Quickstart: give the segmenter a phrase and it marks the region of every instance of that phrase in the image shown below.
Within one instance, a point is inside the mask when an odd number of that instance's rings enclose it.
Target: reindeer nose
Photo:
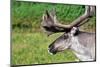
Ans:
[[[48,51],[49,53],[54,55],[55,54],[58,52],[56,51],[53,45],[52,46],[50,45],[48,49]]]

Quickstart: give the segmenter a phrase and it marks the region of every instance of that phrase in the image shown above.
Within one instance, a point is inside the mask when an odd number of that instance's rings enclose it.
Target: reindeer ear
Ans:
[[[71,36],[75,36],[78,35],[79,31],[79,28],[78,27],[74,27],[72,28],[70,34],[71,32]]]

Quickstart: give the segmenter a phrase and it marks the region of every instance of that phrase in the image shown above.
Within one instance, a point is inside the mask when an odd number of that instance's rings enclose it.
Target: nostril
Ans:
[[[52,49],[54,48],[54,45],[50,44],[52,45],[48,45],[50,46],[47,48]]]
[[[48,48],[48,52],[51,54],[52,52],[52,54],[56,54],[56,51],[53,46],[50,46],[50,48]]]
[[[51,52],[54,50],[52,48],[48,48],[48,51]]]
[[[49,45],[49,49],[51,46],[53,45]]]

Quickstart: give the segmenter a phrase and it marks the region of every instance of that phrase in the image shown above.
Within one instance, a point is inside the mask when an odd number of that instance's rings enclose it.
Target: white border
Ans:
[[[10,0],[0,0],[0,66],[3,67],[10,67],[10,64],[9,66],[10,62]],[[99,6],[100,1],[99,3],[100,0],[82,0],[84,1],[80,0],[72,0],[74,1],[70,0],[48,0],[49,2],[52,1],[52,2],[55,1],[53,2],[60,1],[58,2],[62,1],[64,3],[69,3],[74,4],[72,3],[76,4],[74,3],[80,4],[78,3],[82,4],[95,5],[97,6],[97,15],[96,13],[97,17],[97,45],[96,43],[97,47],[97,61],[95,62],[91,62],[79,63],[75,63],[61,64],[46,65],[39,65],[36,67],[53,67],[51,66],[56,67],[56,66],[61,67],[89,67],[87,66],[92,67],[99,67],[100,63],[100,29],[99,31],[100,25],[100,6],[99,8],[100,4]],[[41,1],[39,0],[36,1]],[[45,0],[42,0],[42,1],[44,1]],[[31,66],[26,66],[29,67]],[[45,1],[48,2],[46,0]]]
[[[96,1],[94,0],[16,0],[19,1],[28,1],[41,2],[46,2],[57,3],[61,3],[74,4],[79,4],[88,5],[86,4],[91,5],[96,5]]]
[[[0,0],[0,67],[6,67],[10,66],[10,0]]]

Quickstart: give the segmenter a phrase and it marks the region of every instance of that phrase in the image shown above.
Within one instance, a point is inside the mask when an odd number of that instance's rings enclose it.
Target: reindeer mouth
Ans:
[[[48,51],[51,55],[54,55],[58,52],[54,49],[49,48]]]

